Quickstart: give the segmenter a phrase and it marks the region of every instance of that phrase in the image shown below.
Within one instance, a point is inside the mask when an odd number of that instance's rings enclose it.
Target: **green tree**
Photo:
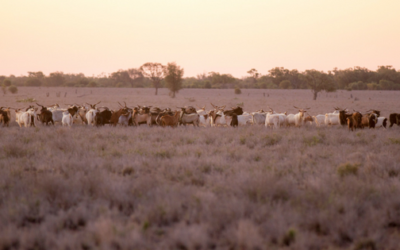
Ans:
[[[375,79],[376,77],[376,72],[373,72],[366,68],[364,68],[356,66],[357,67],[340,70],[336,69],[338,68],[334,68],[333,71],[334,75],[333,76],[337,86],[342,89],[350,89],[349,85],[356,82],[360,81],[364,82],[368,82]]]
[[[46,85],[50,87],[61,86],[63,86],[65,82],[65,77],[63,72],[52,72],[54,73],[50,73],[49,77],[46,78]]]
[[[3,82],[3,84],[7,87],[11,86],[11,80],[7,79],[6,78]]]
[[[152,63],[148,62],[148,63],[143,64],[139,69],[144,76],[150,79],[155,89],[155,95],[159,94],[158,93],[158,89],[161,85],[161,80],[162,82],[165,72],[165,66],[160,63]]]
[[[26,86],[31,87],[36,86],[40,86],[42,85],[42,81],[38,78],[34,77],[36,78],[30,78],[30,77],[26,80],[25,85]]]
[[[253,79],[253,83],[256,83],[259,76],[259,74],[257,70],[253,68],[251,70],[247,71],[248,75],[249,73]]]
[[[89,82],[90,83],[86,86],[89,87],[97,87],[97,83],[93,81]]]
[[[288,80],[290,71],[289,70],[282,67],[276,67],[268,71],[270,76],[272,80],[275,85],[279,85],[283,80]]]
[[[378,81],[383,80],[387,80],[392,82],[396,82],[396,81],[398,77],[396,70],[391,66],[390,65],[386,66],[379,66],[376,73],[377,73],[378,80],[377,78],[376,80]]]
[[[144,86],[140,83],[143,81],[144,77],[142,71],[140,69],[132,68],[130,69],[128,69],[127,72],[129,76],[131,79],[131,87],[133,87]]]
[[[280,82],[279,87],[282,89],[288,89],[292,87],[292,85],[290,81],[288,80],[284,80]]]
[[[113,72],[110,77],[113,81],[115,85],[119,85],[118,87],[122,86],[126,86],[130,85],[133,86],[133,80],[129,75],[128,71],[124,70],[120,70],[116,72]]]
[[[380,79],[379,84],[382,90],[390,90],[394,89],[395,85],[392,81],[385,80],[381,80]]]
[[[44,76],[43,72],[39,71],[40,72],[28,72],[28,77],[31,78],[36,78],[43,82],[45,78],[45,74]]]
[[[230,74],[221,74],[217,72],[209,72],[208,74],[208,78],[211,82],[211,83],[215,88],[215,86],[220,87],[224,87],[224,86],[229,84],[233,84],[237,79]]]
[[[174,62],[170,63],[168,63],[164,70],[165,79],[166,85],[170,91],[170,96],[175,99],[175,93],[179,92],[179,91],[182,87],[182,82],[184,73],[184,69],[180,67]]]
[[[334,84],[331,74],[327,74],[321,71],[318,71],[314,69],[311,70],[306,70],[304,76],[305,74],[305,80],[306,80],[309,87],[313,93],[313,100],[316,100],[317,98],[318,93],[325,90],[326,91],[331,92],[336,90]]]
[[[359,82],[354,82],[349,84],[348,87],[345,88],[348,90],[366,90],[367,88],[367,84],[361,81],[357,81]]]

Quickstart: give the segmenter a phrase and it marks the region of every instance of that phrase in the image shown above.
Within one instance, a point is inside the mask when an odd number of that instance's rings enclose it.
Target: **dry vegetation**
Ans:
[[[390,129],[360,130],[352,133],[341,127],[310,127],[269,130],[262,126],[252,126],[235,128],[156,128],[141,127],[93,128],[79,125],[71,128],[54,127],[20,128],[15,123],[8,128],[0,128],[0,249],[326,249],[398,249],[400,242],[400,128],[396,126]],[[209,102],[232,105],[243,102],[246,111],[251,111],[270,106],[279,111],[294,112],[293,105],[311,107],[310,114],[324,113],[338,106],[358,109],[364,111],[370,108],[380,109],[385,117],[400,109],[396,92],[341,92],[320,96],[316,102],[311,100],[312,91],[266,91],[266,97],[258,90],[244,90],[240,96],[234,94],[233,90],[182,90],[176,99],[169,98],[166,90],[160,90],[161,96],[154,98],[152,89],[96,89],[91,91],[83,89],[58,98],[53,93],[61,89],[36,89],[20,88],[18,94],[0,99],[0,106],[24,107],[28,103],[16,103],[20,99],[35,98],[41,104],[103,101],[106,106],[117,107],[116,101],[126,101],[129,105],[144,104],[164,107],[188,104],[186,98],[195,98],[191,105],[210,107]],[[349,99],[350,93],[360,100]],[[44,95],[50,91],[50,98]]]

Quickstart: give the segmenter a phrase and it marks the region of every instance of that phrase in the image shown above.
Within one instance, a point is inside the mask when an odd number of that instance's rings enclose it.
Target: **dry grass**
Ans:
[[[57,126],[20,129],[14,124],[8,128],[0,128],[0,249],[234,249],[397,249],[400,244],[400,143],[399,128],[370,130],[366,129],[352,133],[341,127],[322,127],[285,128],[275,131],[266,129],[262,126],[231,128],[198,128],[186,127],[174,129],[142,126],[138,127],[97,128],[77,126],[70,129]],[[171,99],[163,95],[155,98],[142,89],[127,90],[141,92],[142,96],[133,94],[130,100],[126,91],[110,89],[109,95],[104,96],[107,105],[124,99],[127,103],[154,105],[157,101],[161,107],[185,104],[184,99]],[[202,90],[196,95],[188,90],[188,96],[195,96],[197,102],[211,101],[219,104],[244,102],[246,110],[250,111],[265,107],[260,104],[264,97],[255,98],[247,97],[236,101],[230,90],[213,92]],[[316,102],[306,99],[300,104],[294,102],[303,95],[311,98],[311,93],[287,91],[288,97],[270,106],[311,106],[312,110],[317,109],[328,111],[334,106],[346,106],[346,103],[336,103],[337,99],[326,97]],[[399,105],[391,92],[383,93],[376,92],[378,101],[366,103],[361,108],[371,108],[373,103],[387,116],[391,108],[383,104]],[[45,90],[42,96],[30,90],[30,96],[42,104],[53,104],[55,97],[46,103]],[[83,101],[93,102],[102,98],[94,93],[97,89]],[[360,104],[370,92],[359,92]],[[20,88],[19,95],[26,93],[26,88]],[[243,90],[243,97],[253,90]],[[125,93],[118,100],[117,91]],[[0,106],[6,106],[3,98]]]

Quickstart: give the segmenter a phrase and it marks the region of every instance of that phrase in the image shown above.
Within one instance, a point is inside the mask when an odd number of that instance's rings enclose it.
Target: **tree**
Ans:
[[[143,74],[140,69],[132,68],[130,69],[128,69],[127,72],[129,76],[131,79],[131,87],[134,87],[138,85],[138,83],[142,81],[144,77]]]
[[[249,73],[253,79],[253,81],[255,84],[257,80],[259,76],[259,75],[258,71],[256,69],[252,68],[251,70],[247,71],[248,75]]]
[[[7,87],[11,86],[11,80],[7,79],[6,78],[3,82],[3,84]]]
[[[110,77],[113,81],[115,85],[120,85],[117,87],[121,87],[125,85],[129,85],[133,86],[133,80],[129,75],[128,71],[124,70],[120,70],[116,72],[113,72]]]
[[[199,74],[196,76],[198,80],[206,80],[207,79],[207,75],[204,71],[204,73]]]
[[[89,87],[97,87],[97,83],[93,81],[89,82],[90,83],[86,86]]]
[[[311,89],[313,93],[313,100],[316,100],[318,93],[324,90],[330,92],[335,91],[335,88],[333,80],[331,74],[327,74],[321,71],[318,71],[314,69],[310,70],[306,70],[305,73],[305,81],[306,79],[308,85]]]
[[[380,79],[379,84],[381,88],[381,89],[386,90],[390,90],[394,89],[395,84],[391,81],[385,80],[381,80]]]
[[[294,69],[289,72],[288,79],[290,81],[291,85],[292,88],[297,89],[303,88],[307,88],[307,84],[304,80],[303,75],[296,69]]]
[[[280,82],[279,87],[282,89],[287,89],[291,88],[292,85],[290,81],[288,80],[284,80]]]
[[[166,85],[169,88],[170,92],[170,96],[175,99],[175,93],[179,91],[182,87],[182,82],[184,73],[184,69],[180,67],[174,62],[170,63],[168,63],[164,70]]]
[[[25,86],[31,87],[36,86],[41,86],[42,84],[42,83],[39,79],[35,77],[36,78],[28,78],[26,82],[25,81]]]
[[[31,78],[37,78],[41,81],[43,81],[45,77],[46,76],[42,73],[44,72],[38,71],[40,72],[28,72],[28,77]]]
[[[233,85],[233,84],[237,79],[230,74],[221,74],[217,72],[209,72],[208,74],[208,78],[211,82],[211,83],[215,88],[215,86],[220,87],[225,87],[229,84]]]
[[[50,87],[59,86],[63,86],[65,82],[65,77],[63,72],[52,72],[54,73],[50,73],[49,77],[46,78],[46,85]]]
[[[282,67],[276,67],[268,71],[269,73],[269,75],[273,81],[273,82],[275,85],[279,85],[283,80],[287,80],[289,79],[289,75],[290,71],[289,70]]]
[[[28,72],[28,79],[26,80],[24,85],[30,87],[37,86],[41,86],[43,83],[45,79],[45,75],[40,71],[38,72]]]
[[[158,89],[160,86],[162,81],[165,74],[165,69],[166,67],[160,63],[152,63],[148,62],[148,63],[143,64],[139,69],[145,77],[146,77],[150,79],[155,89],[155,95],[159,94],[158,93]]]

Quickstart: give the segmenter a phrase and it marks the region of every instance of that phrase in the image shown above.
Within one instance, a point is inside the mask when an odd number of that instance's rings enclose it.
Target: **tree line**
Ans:
[[[184,69],[174,63],[165,64],[148,62],[138,68],[122,69],[107,75],[103,74],[96,76],[86,76],[82,73],[78,74],[68,74],[61,72],[53,72],[46,76],[41,72],[30,72],[25,76],[0,76],[0,82],[4,88],[4,82],[10,83],[16,86],[75,87],[112,87],[155,88],[155,93],[157,96],[158,88],[166,87],[170,89],[172,98],[182,88],[240,88],[279,89],[311,89],[315,100],[319,92],[324,91],[335,91],[336,89],[355,90],[400,90],[400,72],[391,66],[379,66],[376,71],[361,67],[357,67],[345,69],[339,69],[335,68],[331,71],[325,72],[312,69],[301,72],[295,69],[290,70],[282,67],[276,67],[268,71],[268,73],[263,75],[253,68],[246,72],[247,76],[240,78],[233,77],[231,74],[222,74],[218,72],[199,73],[196,77],[183,77]]]

